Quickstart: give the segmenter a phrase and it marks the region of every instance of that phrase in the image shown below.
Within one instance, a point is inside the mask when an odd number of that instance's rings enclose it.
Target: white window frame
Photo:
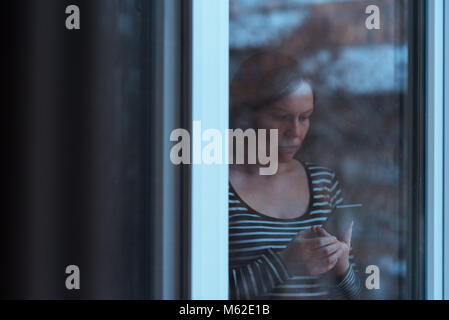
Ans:
[[[443,163],[444,169],[444,202],[443,206],[444,214],[444,262],[443,270],[444,288],[444,299],[449,301],[449,109],[449,59],[447,58],[449,55],[449,5],[446,0],[444,3],[444,46],[444,55],[443,53],[444,61],[444,115],[444,159]]]
[[[427,5],[427,141],[426,218],[426,299],[449,299],[449,271],[444,274],[444,270],[449,270],[449,202],[444,200],[449,198],[449,111],[444,109],[449,107],[449,63],[445,63],[445,56],[449,56],[449,4],[442,0],[428,0]],[[192,165],[192,214],[191,299],[228,299],[228,169],[226,165],[220,166]],[[228,127],[229,49],[228,21],[229,0],[192,0],[192,85],[192,120],[202,120],[202,129],[215,128],[222,132]],[[192,141],[195,137],[193,132]]]
[[[228,299],[228,169],[227,164],[217,165],[192,164],[192,198],[191,243],[192,247],[191,260],[191,299],[196,300],[214,299],[219,300]],[[228,127],[229,93],[229,42],[228,38],[229,12],[229,5],[228,0],[192,0],[192,121],[201,120],[202,130],[213,128],[218,130],[223,134]],[[192,132],[192,141],[194,141],[198,133]],[[227,150],[227,144],[222,145]],[[224,151],[225,158],[228,151]]]
[[[444,268],[449,266],[448,257],[444,255],[444,250],[449,250],[444,245],[444,241],[448,241],[448,236],[444,234],[444,229],[448,230],[447,223],[444,218],[443,210],[447,213],[447,209],[444,205],[444,183],[447,187],[447,174],[444,170],[444,159],[445,155],[444,140],[443,136],[444,130],[445,78],[447,79],[447,65],[445,74],[444,65],[445,5],[447,13],[447,3],[443,0],[429,0],[427,4],[427,84],[427,159],[426,218],[427,223],[426,232],[426,298],[432,300],[439,300],[447,296],[447,281],[444,276]],[[446,295],[443,291],[446,286]],[[443,173],[445,172],[446,180]]]

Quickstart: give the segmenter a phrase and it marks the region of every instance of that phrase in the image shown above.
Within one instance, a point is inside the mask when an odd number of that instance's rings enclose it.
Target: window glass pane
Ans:
[[[230,245],[230,298],[311,299],[336,298],[395,299],[408,298],[412,289],[410,257],[411,207],[412,199],[409,186],[413,183],[411,149],[418,133],[411,131],[412,104],[408,99],[409,91],[409,2],[404,0],[351,1],[289,0],[230,0],[230,128],[278,129],[278,171],[273,175],[263,176],[249,164],[230,164]],[[292,247],[292,240],[301,230],[315,226],[321,226],[342,240],[343,232],[354,221],[349,260],[340,255],[336,266],[329,273],[318,270],[322,263]],[[324,231],[302,232],[302,238],[326,237]],[[291,259],[292,251],[304,259]],[[293,261],[306,264],[292,266]],[[315,250],[315,257],[323,252]],[[346,260],[352,267],[347,270]]]

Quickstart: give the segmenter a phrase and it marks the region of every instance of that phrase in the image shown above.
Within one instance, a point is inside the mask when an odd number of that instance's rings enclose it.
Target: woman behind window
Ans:
[[[333,171],[317,164],[300,161],[294,158],[305,138],[309,129],[315,101],[313,89],[310,83],[300,77],[296,60],[286,54],[265,52],[256,54],[243,62],[232,81],[230,90],[231,106],[230,122],[233,129],[278,129],[278,171],[273,175],[259,175],[260,164],[230,164],[229,219],[230,299],[335,299],[340,298],[353,299],[358,297],[361,287],[360,280],[350,259],[350,244],[352,232],[352,223],[342,238],[338,239],[321,227],[343,200],[339,183]]]

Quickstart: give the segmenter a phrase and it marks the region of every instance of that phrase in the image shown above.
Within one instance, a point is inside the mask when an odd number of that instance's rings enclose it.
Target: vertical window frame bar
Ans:
[[[405,169],[404,174],[408,176],[405,197],[407,199],[409,215],[407,228],[408,232],[407,285],[408,294],[404,296],[408,299],[425,299],[426,295],[426,228],[427,224],[426,217],[426,169],[427,163],[426,159],[427,137],[426,131],[427,125],[426,111],[427,103],[427,29],[427,2],[409,0],[408,36],[409,48],[408,86],[407,105],[412,111],[406,113],[405,121],[404,136],[408,137],[405,145],[409,159],[403,163]]]
[[[426,202],[426,218],[427,222],[426,231],[426,298],[430,300],[438,300],[443,298],[443,229],[444,225],[443,216],[443,132],[444,90],[443,85],[444,75],[443,71],[444,59],[443,45],[444,33],[444,5],[443,0],[432,0],[427,2],[428,9],[427,28],[428,39],[427,45],[427,157]]]
[[[191,245],[191,300],[197,300],[211,299],[222,300],[228,299],[228,169],[226,163],[219,165],[192,164]],[[212,1],[208,0],[192,0],[192,121],[201,120],[202,131],[212,128],[219,130],[223,135],[223,140],[227,141],[223,134],[229,126],[229,32],[229,0]],[[192,147],[196,139],[202,139],[195,132],[191,132]],[[227,155],[227,144],[223,142],[223,156]]]
[[[187,298],[185,293],[188,282],[185,265],[188,260],[188,248],[186,227],[188,223],[189,211],[184,205],[188,200],[189,168],[173,165],[170,160],[170,134],[174,128],[186,127],[185,120],[190,110],[190,106],[186,101],[187,92],[185,75],[190,61],[185,53],[188,49],[188,34],[184,33],[186,21],[185,4],[175,0],[165,0],[163,1],[142,1],[142,8],[150,18],[144,20],[143,41],[149,36],[150,40],[144,50],[146,77],[144,81],[145,100],[149,107],[148,116],[152,118],[152,128],[147,133],[149,138],[147,147],[158,151],[151,155],[152,161],[148,165],[149,181],[148,212],[145,223],[148,230],[145,235],[146,241],[145,265],[149,273],[146,280],[147,287],[144,298],[169,300]]]
[[[443,55],[444,59],[444,78],[443,82],[444,98],[444,106],[443,110],[444,114],[444,159],[443,163],[444,169],[444,193],[443,202],[444,236],[444,264],[443,268],[444,290],[444,299],[449,301],[449,225],[449,170],[449,112],[447,109],[449,106],[449,64],[447,58],[449,54],[449,3],[444,2],[444,53]]]

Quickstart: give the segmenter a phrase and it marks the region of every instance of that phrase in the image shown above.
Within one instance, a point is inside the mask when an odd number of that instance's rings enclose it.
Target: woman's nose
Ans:
[[[299,120],[292,120],[290,123],[289,129],[287,130],[287,134],[289,137],[298,138],[302,138],[303,133],[304,129]]]

